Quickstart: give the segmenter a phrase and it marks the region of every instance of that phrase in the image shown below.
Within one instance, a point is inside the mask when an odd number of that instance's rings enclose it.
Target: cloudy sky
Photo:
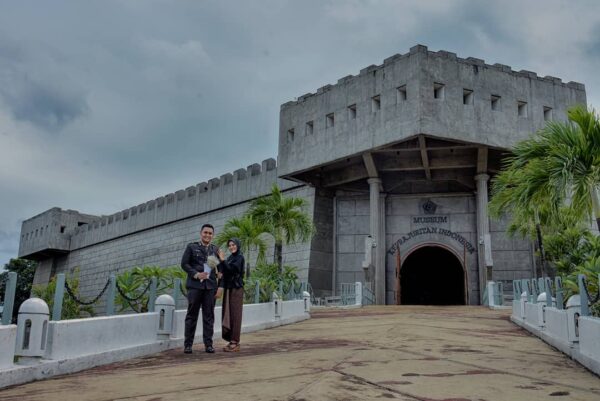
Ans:
[[[55,206],[93,214],[109,214],[276,155],[279,105],[368,66],[396,53],[405,53],[416,44],[426,44],[430,50],[443,50],[513,66],[514,70],[525,69],[586,84],[589,103],[600,108],[600,1],[580,1],[376,1],[287,1],[279,0],[201,1],[149,0],[55,1],[0,0],[0,265],[17,255],[21,221]]]

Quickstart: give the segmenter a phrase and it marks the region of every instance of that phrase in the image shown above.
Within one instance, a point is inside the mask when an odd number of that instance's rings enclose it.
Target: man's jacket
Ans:
[[[182,257],[181,266],[183,270],[187,273],[186,288],[201,289],[217,289],[216,269],[212,269],[209,278],[201,281],[193,277],[196,273],[200,273],[204,272],[204,264],[206,263],[208,256],[213,255],[217,257],[218,253],[218,248],[216,245],[210,244],[206,246],[198,242],[194,242],[188,244]]]

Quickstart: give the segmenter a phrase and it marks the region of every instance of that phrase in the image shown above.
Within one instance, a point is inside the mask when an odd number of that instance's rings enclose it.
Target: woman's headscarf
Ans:
[[[231,254],[233,256],[243,256],[243,254],[241,248],[241,243],[239,239],[235,238],[232,238],[227,241],[227,246],[231,242],[235,243],[237,247],[237,251],[236,252]]]

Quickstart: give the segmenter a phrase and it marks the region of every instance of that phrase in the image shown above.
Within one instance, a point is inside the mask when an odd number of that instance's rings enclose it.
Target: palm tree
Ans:
[[[267,231],[264,225],[257,223],[251,215],[246,214],[241,217],[234,217],[227,221],[222,232],[215,237],[215,243],[219,246],[225,245],[229,239],[236,238],[240,240],[243,253],[249,258],[250,251],[257,250],[257,263],[264,261],[267,247],[266,241],[262,238],[263,234]]]
[[[302,209],[308,205],[307,201],[301,198],[289,197],[284,197],[281,191],[277,185],[273,185],[271,194],[257,199],[252,204],[248,212],[253,218],[255,222],[264,226],[273,237],[275,241],[274,254],[274,263],[278,265],[280,274],[283,270],[282,254],[283,244],[287,245],[299,241],[304,242],[309,240],[312,236],[314,232],[314,227],[310,216]]]
[[[517,216],[533,218],[537,224],[542,222],[540,215],[543,211],[545,221],[549,221],[558,217],[562,208],[567,205],[575,212],[580,219],[588,219],[594,214],[600,231],[600,201],[598,191],[600,184],[600,120],[594,110],[589,110],[582,106],[576,106],[568,111],[569,122],[550,122],[532,138],[521,142],[516,145],[504,171],[497,176],[493,183],[493,195],[490,209],[493,214],[509,211]]]

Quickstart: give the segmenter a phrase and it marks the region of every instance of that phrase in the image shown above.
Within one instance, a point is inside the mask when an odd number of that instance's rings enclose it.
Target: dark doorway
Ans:
[[[465,305],[465,280],[464,273],[461,263],[453,253],[437,246],[426,246],[416,250],[409,255],[402,265],[400,277],[401,293],[401,304],[408,305]]]

